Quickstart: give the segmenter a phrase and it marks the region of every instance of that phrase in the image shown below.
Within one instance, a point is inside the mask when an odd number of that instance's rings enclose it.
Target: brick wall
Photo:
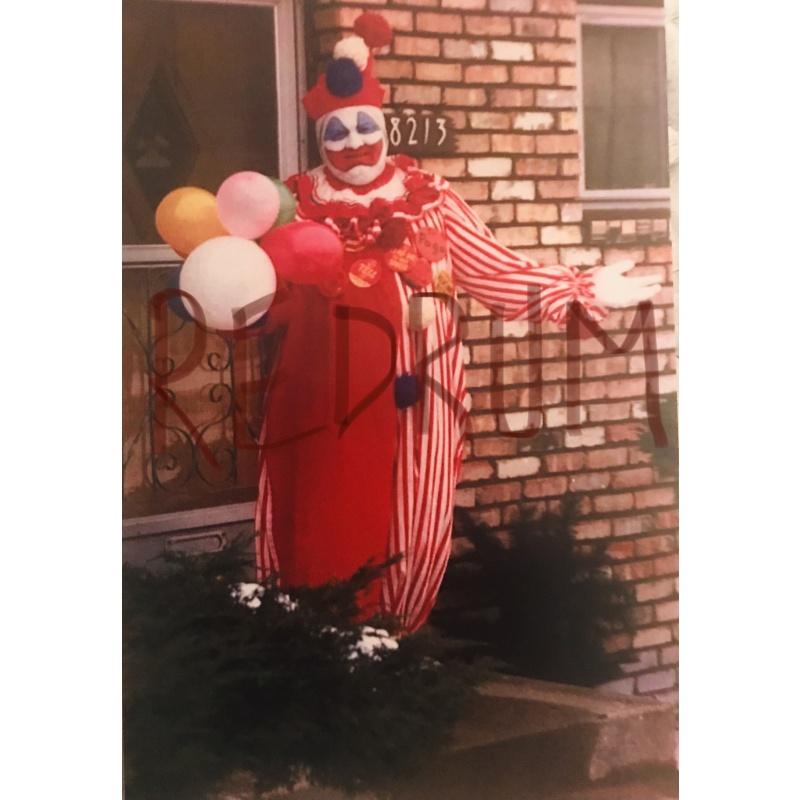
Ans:
[[[319,0],[307,5],[318,40],[310,44],[324,56],[362,10],[381,10],[393,26],[395,35],[389,54],[377,60],[378,75],[391,92],[385,108],[444,109],[458,132],[457,152],[450,157],[422,159],[422,166],[446,177],[503,243],[543,263],[565,263],[585,267],[631,257],[639,264],[631,274],[655,273],[667,284],[655,299],[661,394],[677,390],[671,261],[666,219],[640,214],[628,219],[591,219],[578,200],[580,143],[577,127],[576,0],[362,0],[357,3]],[[466,455],[456,503],[501,531],[526,509],[557,506],[566,491],[580,495],[582,517],[577,530],[578,537],[605,542],[614,573],[635,587],[637,631],[631,640],[623,636],[609,642],[609,649],[632,647],[636,657],[614,689],[674,699],[677,692],[677,513],[675,480],[659,472],[639,444],[646,413],[644,363],[641,341],[626,355],[607,355],[593,338],[582,344],[580,430],[566,429],[566,335],[545,326],[542,343],[544,429],[532,440],[503,436],[491,390],[493,382],[503,387],[502,407],[512,428],[534,403],[530,387],[531,342],[525,323],[506,324],[501,364],[490,346],[490,316],[480,304],[464,295],[460,301],[468,313],[467,378],[473,404]],[[634,311],[613,311],[603,326],[618,342],[624,338]],[[454,558],[465,544],[454,540]]]

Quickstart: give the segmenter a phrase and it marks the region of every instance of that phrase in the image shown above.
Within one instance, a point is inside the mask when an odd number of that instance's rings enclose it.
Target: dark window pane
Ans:
[[[585,170],[587,189],[661,188],[668,186],[666,100],[664,38],[663,29],[654,27],[602,26],[584,25],[582,35]]]
[[[155,208],[166,193],[179,186],[193,185],[215,192],[222,181],[234,172],[249,169],[272,175],[278,174],[277,113],[273,9],[265,7],[123,0],[123,244],[160,243],[153,221]]]

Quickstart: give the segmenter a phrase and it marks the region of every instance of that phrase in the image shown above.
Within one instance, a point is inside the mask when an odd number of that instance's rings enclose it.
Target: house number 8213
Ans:
[[[388,135],[390,148],[395,151],[412,152],[446,152],[455,144],[451,120],[446,116],[423,115],[407,115],[387,114],[386,118]]]

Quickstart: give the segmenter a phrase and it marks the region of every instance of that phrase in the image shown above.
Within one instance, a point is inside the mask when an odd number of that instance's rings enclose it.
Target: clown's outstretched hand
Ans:
[[[658,276],[653,275],[633,277],[625,275],[634,265],[634,260],[625,260],[597,268],[594,272],[594,283],[595,297],[599,303],[608,308],[621,308],[637,304],[650,299],[662,289]]]

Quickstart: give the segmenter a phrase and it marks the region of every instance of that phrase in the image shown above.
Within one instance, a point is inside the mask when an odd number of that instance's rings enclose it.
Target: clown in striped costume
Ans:
[[[356,21],[356,34],[338,44],[331,65],[303,101],[315,123],[323,165],[287,181],[297,200],[297,218],[326,224],[339,234],[346,253],[341,278],[326,286],[289,286],[273,322],[283,330],[280,360],[267,401],[257,510],[258,562],[262,573],[278,572],[285,585],[318,584],[332,578],[346,578],[367,561],[402,554],[364,601],[365,613],[378,608],[397,617],[408,632],[420,628],[432,610],[449,556],[455,490],[461,463],[469,398],[466,391],[455,292],[462,289],[504,319],[565,320],[568,303],[578,301],[599,320],[608,308],[628,305],[653,296],[660,289],[651,279],[625,277],[628,263],[584,271],[568,266],[540,266],[502,246],[447,183],[404,157],[388,158],[382,87],[372,75],[372,49],[387,44],[391,33],[381,16],[369,12]]]

